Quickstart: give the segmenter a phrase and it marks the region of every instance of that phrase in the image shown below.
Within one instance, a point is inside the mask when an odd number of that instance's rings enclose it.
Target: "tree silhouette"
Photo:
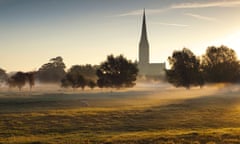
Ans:
[[[96,72],[97,68],[97,66],[93,66],[89,64],[85,64],[87,65],[75,65],[71,67],[75,67],[73,68],[79,72],[79,74],[80,74],[86,79],[95,81],[97,78]]]
[[[40,82],[54,83],[58,82],[57,83],[61,81],[65,75],[66,74],[64,68],[65,70],[65,65],[61,56],[58,57],[50,59],[50,62],[43,65],[42,66],[38,71],[37,74],[37,78],[38,78]]]
[[[89,80],[91,81],[88,81],[88,86],[92,89],[94,89],[97,85],[93,80]]]
[[[32,90],[32,88],[35,84],[35,76],[36,72],[29,72],[25,73],[26,76],[26,80],[27,80],[29,84],[30,90]]]
[[[182,86],[188,88],[193,85],[198,85],[202,86],[204,83],[203,76],[202,78],[202,73],[200,70],[200,61],[189,49],[185,48],[184,47],[182,51],[174,51],[171,58],[170,56],[168,59],[171,68],[168,70],[166,70],[167,80],[175,86],[177,87]]]
[[[122,56],[122,55],[115,57],[113,55],[109,55],[111,56],[108,56],[106,61],[102,63],[98,69],[97,70],[97,74],[98,78],[97,83],[99,87],[110,87],[114,88],[127,87],[131,87],[135,85],[134,81],[136,81],[137,73],[138,75],[137,63],[133,63]]]
[[[31,91],[33,86],[34,86],[35,82],[35,76],[34,76],[36,72],[25,72],[27,73],[23,72],[20,71],[16,73],[9,78],[8,78],[7,82],[10,88],[13,87],[18,87],[20,92],[23,86],[24,88],[24,86],[26,83],[26,81],[29,85]]]
[[[70,86],[75,89],[76,88],[77,88],[81,87],[83,90],[86,85],[87,84],[85,79],[82,75],[81,72],[81,68],[80,70],[79,66],[72,66],[68,71],[64,78],[63,78],[61,82],[62,87],[68,87]]]
[[[25,84],[26,82],[26,74],[23,72],[17,72],[17,73],[10,77],[10,80],[9,78],[8,83],[10,87],[14,87],[17,86],[20,92],[22,88]]]
[[[7,82],[8,77],[5,70],[0,68],[0,84],[3,83]]]
[[[212,46],[207,48],[206,53],[203,57],[202,67],[204,72],[204,76],[207,82],[235,82],[239,81],[240,75],[240,65],[235,51],[225,46],[215,47],[216,46]]]

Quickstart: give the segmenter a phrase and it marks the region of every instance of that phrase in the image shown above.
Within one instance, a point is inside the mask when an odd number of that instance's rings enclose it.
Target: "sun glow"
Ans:
[[[218,46],[220,45],[224,45],[232,49],[234,49],[237,54],[238,58],[240,58],[240,30],[238,31],[237,31],[233,33],[219,39],[214,42],[214,45]]]

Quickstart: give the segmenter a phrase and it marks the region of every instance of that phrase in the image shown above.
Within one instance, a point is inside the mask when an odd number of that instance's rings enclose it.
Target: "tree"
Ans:
[[[97,83],[99,87],[109,87],[114,88],[127,87],[131,87],[135,85],[134,81],[136,81],[137,73],[138,75],[137,63],[133,63],[122,56],[122,55],[115,57],[113,55],[109,55],[111,56],[108,56],[106,61],[102,63],[98,69],[97,70],[97,74],[98,78]]]
[[[88,86],[92,89],[94,89],[97,85],[94,81],[90,80],[88,83]]]
[[[67,74],[61,81],[61,87],[66,88],[70,87],[71,85],[70,81],[67,79]]]
[[[65,75],[66,73],[64,69],[65,69],[65,65],[63,61],[62,57],[58,56],[58,57],[50,59],[50,62],[43,65],[41,67],[38,71],[37,74],[37,78],[38,78],[40,82],[52,83],[56,83],[61,82],[61,81]]]
[[[9,78],[8,83],[10,87],[15,87],[16,85],[19,89],[20,92],[22,88],[25,84],[26,82],[26,74],[23,72],[17,72],[17,73],[10,77],[10,80]]]
[[[85,64],[87,65],[74,65],[73,67],[78,70],[79,73],[86,78],[86,79],[95,81],[97,78],[96,72],[97,68],[97,66],[93,66],[89,64]]]
[[[36,72],[25,72],[27,73],[23,72],[20,71],[18,72],[13,75],[7,80],[9,87],[18,87],[20,92],[22,88],[26,83],[27,81],[28,83],[31,91],[35,83],[35,79],[34,76]]]
[[[36,72],[29,72],[25,73],[26,76],[26,80],[27,80],[29,84],[30,90],[32,90],[32,88],[35,84],[35,76]]]
[[[85,79],[82,75],[81,73],[81,69],[79,69],[79,66],[75,65],[77,66],[72,66],[68,71],[64,78],[63,78],[61,82],[62,87],[68,87],[70,86],[75,89],[76,88],[82,87],[80,88],[84,89],[86,85],[87,84]]]
[[[189,49],[185,48],[184,47],[182,51],[174,51],[171,57],[168,58],[169,63],[170,65],[170,69],[166,71],[167,80],[175,86],[177,87],[182,86],[188,88],[190,88],[190,86],[194,86],[198,85],[202,86],[204,83],[203,76],[202,78],[202,73],[200,69],[200,61]]]
[[[223,46],[218,47],[212,46],[207,48],[206,53],[203,57],[202,63],[202,67],[204,72],[204,76],[207,82],[235,82],[239,81],[240,75],[240,64],[237,58],[236,52],[234,50],[222,45]]]
[[[5,70],[0,68],[0,84],[3,83],[7,82],[8,77]]]

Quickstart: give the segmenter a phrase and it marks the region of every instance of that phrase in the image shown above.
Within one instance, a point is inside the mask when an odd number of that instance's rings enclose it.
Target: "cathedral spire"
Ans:
[[[159,78],[159,76],[163,78],[165,75],[165,63],[157,63],[151,64],[150,61],[150,53],[148,40],[147,35],[147,30],[145,8],[143,11],[142,20],[141,35],[139,45],[139,63],[138,61],[139,74],[142,76],[158,76],[155,78]]]
[[[146,22],[145,9],[145,7],[143,11],[143,16],[142,27],[141,40],[142,41],[148,41],[147,38],[147,33]]]
[[[144,8],[143,13],[142,29],[141,36],[139,46],[139,64],[144,65],[149,64],[149,45],[147,37],[146,19],[145,13],[145,9]]]

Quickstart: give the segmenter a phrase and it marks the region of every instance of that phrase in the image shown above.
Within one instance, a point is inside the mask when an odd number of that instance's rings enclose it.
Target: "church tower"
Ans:
[[[139,73],[140,75],[145,76],[161,77],[163,78],[165,74],[165,63],[150,63],[149,56],[150,58],[149,45],[149,44],[147,36],[146,18],[145,14],[145,10],[144,8],[143,15],[143,19],[142,24],[141,35],[139,45],[139,64],[138,62]]]
[[[141,65],[145,65],[149,64],[149,45],[147,37],[146,19],[145,13],[145,9],[144,8],[143,15],[142,29],[141,36],[139,46],[139,64]]]

